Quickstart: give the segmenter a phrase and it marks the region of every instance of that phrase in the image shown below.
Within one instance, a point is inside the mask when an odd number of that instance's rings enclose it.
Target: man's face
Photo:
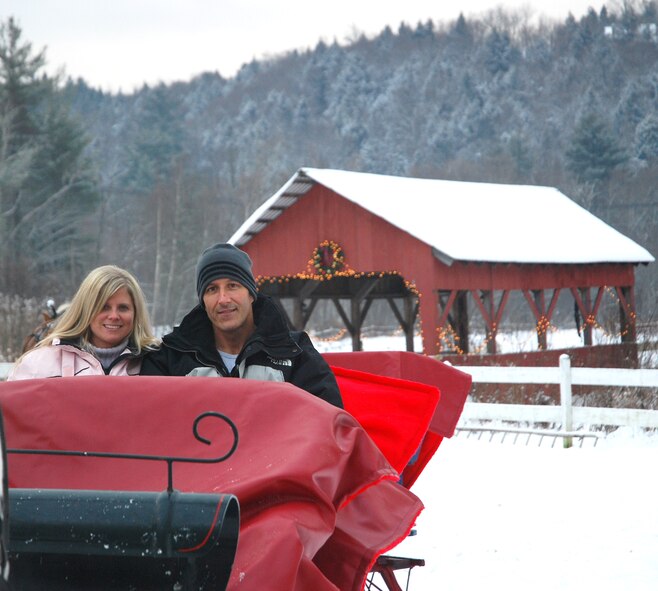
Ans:
[[[213,281],[208,285],[203,295],[204,308],[213,326],[216,335],[227,334],[226,336],[241,337],[246,341],[247,337],[254,331],[253,309],[252,308],[253,298],[245,286],[232,278],[221,278]]]

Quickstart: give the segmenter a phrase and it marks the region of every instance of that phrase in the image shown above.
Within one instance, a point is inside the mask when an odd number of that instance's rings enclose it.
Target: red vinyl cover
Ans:
[[[323,356],[336,372],[343,368],[399,379],[418,382],[438,388],[441,394],[430,421],[428,430],[412,463],[401,469],[402,479],[405,486],[411,487],[435,453],[444,437],[451,437],[459,420],[472,383],[472,376],[436,359],[417,353],[402,351],[382,351],[364,352],[351,352],[324,353]],[[381,412],[385,413],[389,410],[384,407]]]
[[[399,543],[408,534],[423,506],[419,499],[396,481],[400,477],[358,421],[350,414],[288,384],[231,379],[172,377],[121,377],[101,376],[0,382],[0,405],[4,416],[7,446],[11,449],[45,449],[200,457],[222,456],[232,443],[230,427],[212,416],[199,422],[199,433],[212,443],[205,445],[193,437],[192,426],[197,416],[206,411],[222,412],[234,422],[239,432],[239,445],[229,460],[216,464],[173,464],[174,488],[184,492],[215,492],[236,494],[241,506],[241,526],[237,552],[228,590],[356,591],[363,588],[365,577],[377,557]],[[164,490],[168,482],[165,462],[62,456],[8,455],[10,487],[112,490]],[[348,400],[365,375],[345,386]]]
[[[441,391],[441,398],[431,422],[430,430],[443,437],[452,437],[465,403],[472,384],[472,376],[432,357],[417,353],[404,351],[377,351],[367,352],[350,352],[324,353],[323,356],[330,365],[395,378],[413,381],[435,386]]]
[[[429,426],[440,398],[440,391],[434,386],[411,381],[375,375],[365,372],[336,367],[332,367],[341,391],[345,409],[358,419],[361,424],[378,446],[390,463],[401,474],[422,442]]]

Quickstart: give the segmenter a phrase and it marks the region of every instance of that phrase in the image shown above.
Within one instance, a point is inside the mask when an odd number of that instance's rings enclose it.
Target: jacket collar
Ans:
[[[55,345],[63,345],[73,347],[82,351],[85,351],[91,354],[94,354],[89,351],[83,348],[78,340],[64,339],[54,338],[52,344]],[[121,356],[128,354],[137,357],[136,348],[131,340],[129,340],[127,345],[120,355]],[[143,349],[139,356],[140,357],[144,356],[147,351]]]
[[[216,350],[212,325],[202,305],[197,305],[184,317],[179,326],[175,327],[173,332],[163,337],[163,341],[168,345],[180,350],[212,352]],[[276,347],[283,345],[289,348],[296,345],[290,335],[285,318],[271,297],[259,294],[253,306],[256,330],[248,340],[248,343],[260,342],[265,348]]]

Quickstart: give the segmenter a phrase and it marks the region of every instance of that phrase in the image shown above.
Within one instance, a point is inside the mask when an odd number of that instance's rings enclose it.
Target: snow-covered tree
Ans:
[[[578,123],[573,134],[571,144],[566,153],[568,170],[582,183],[599,183],[608,179],[613,169],[627,160],[625,153],[603,120],[595,114],[590,114],[583,117]]]
[[[658,115],[652,113],[644,118],[640,123],[636,129],[635,136],[635,152],[638,158],[645,160],[652,160],[658,158]]]
[[[72,120],[53,79],[42,73],[45,62],[44,52],[34,54],[31,44],[22,41],[20,29],[11,18],[0,26],[0,291],[41,295],[40,291],[47,288],[52,294],[53,286],[68,296],[87,270],[94,237],[89,230],[96,203],[96,178],[85,152],[87,141],[80,127]]]

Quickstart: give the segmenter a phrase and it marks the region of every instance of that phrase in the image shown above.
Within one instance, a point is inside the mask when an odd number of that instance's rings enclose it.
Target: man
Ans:
[[[334,375],[326,362],[314,347],[306,333],[290,331],[283,314],[271,298],[258,293],[252,270],[252,262],[247,253],[230,244],[220,243],[205,249],[198,261],[196,271],[196,286],[199,304],[184,317],[180,325],[164,337],[162,347],[146,356],[142,364],[141,375],[184,375],[238,377],[262,380],[289,382],[338,407],[343,408],[340,392]]]

